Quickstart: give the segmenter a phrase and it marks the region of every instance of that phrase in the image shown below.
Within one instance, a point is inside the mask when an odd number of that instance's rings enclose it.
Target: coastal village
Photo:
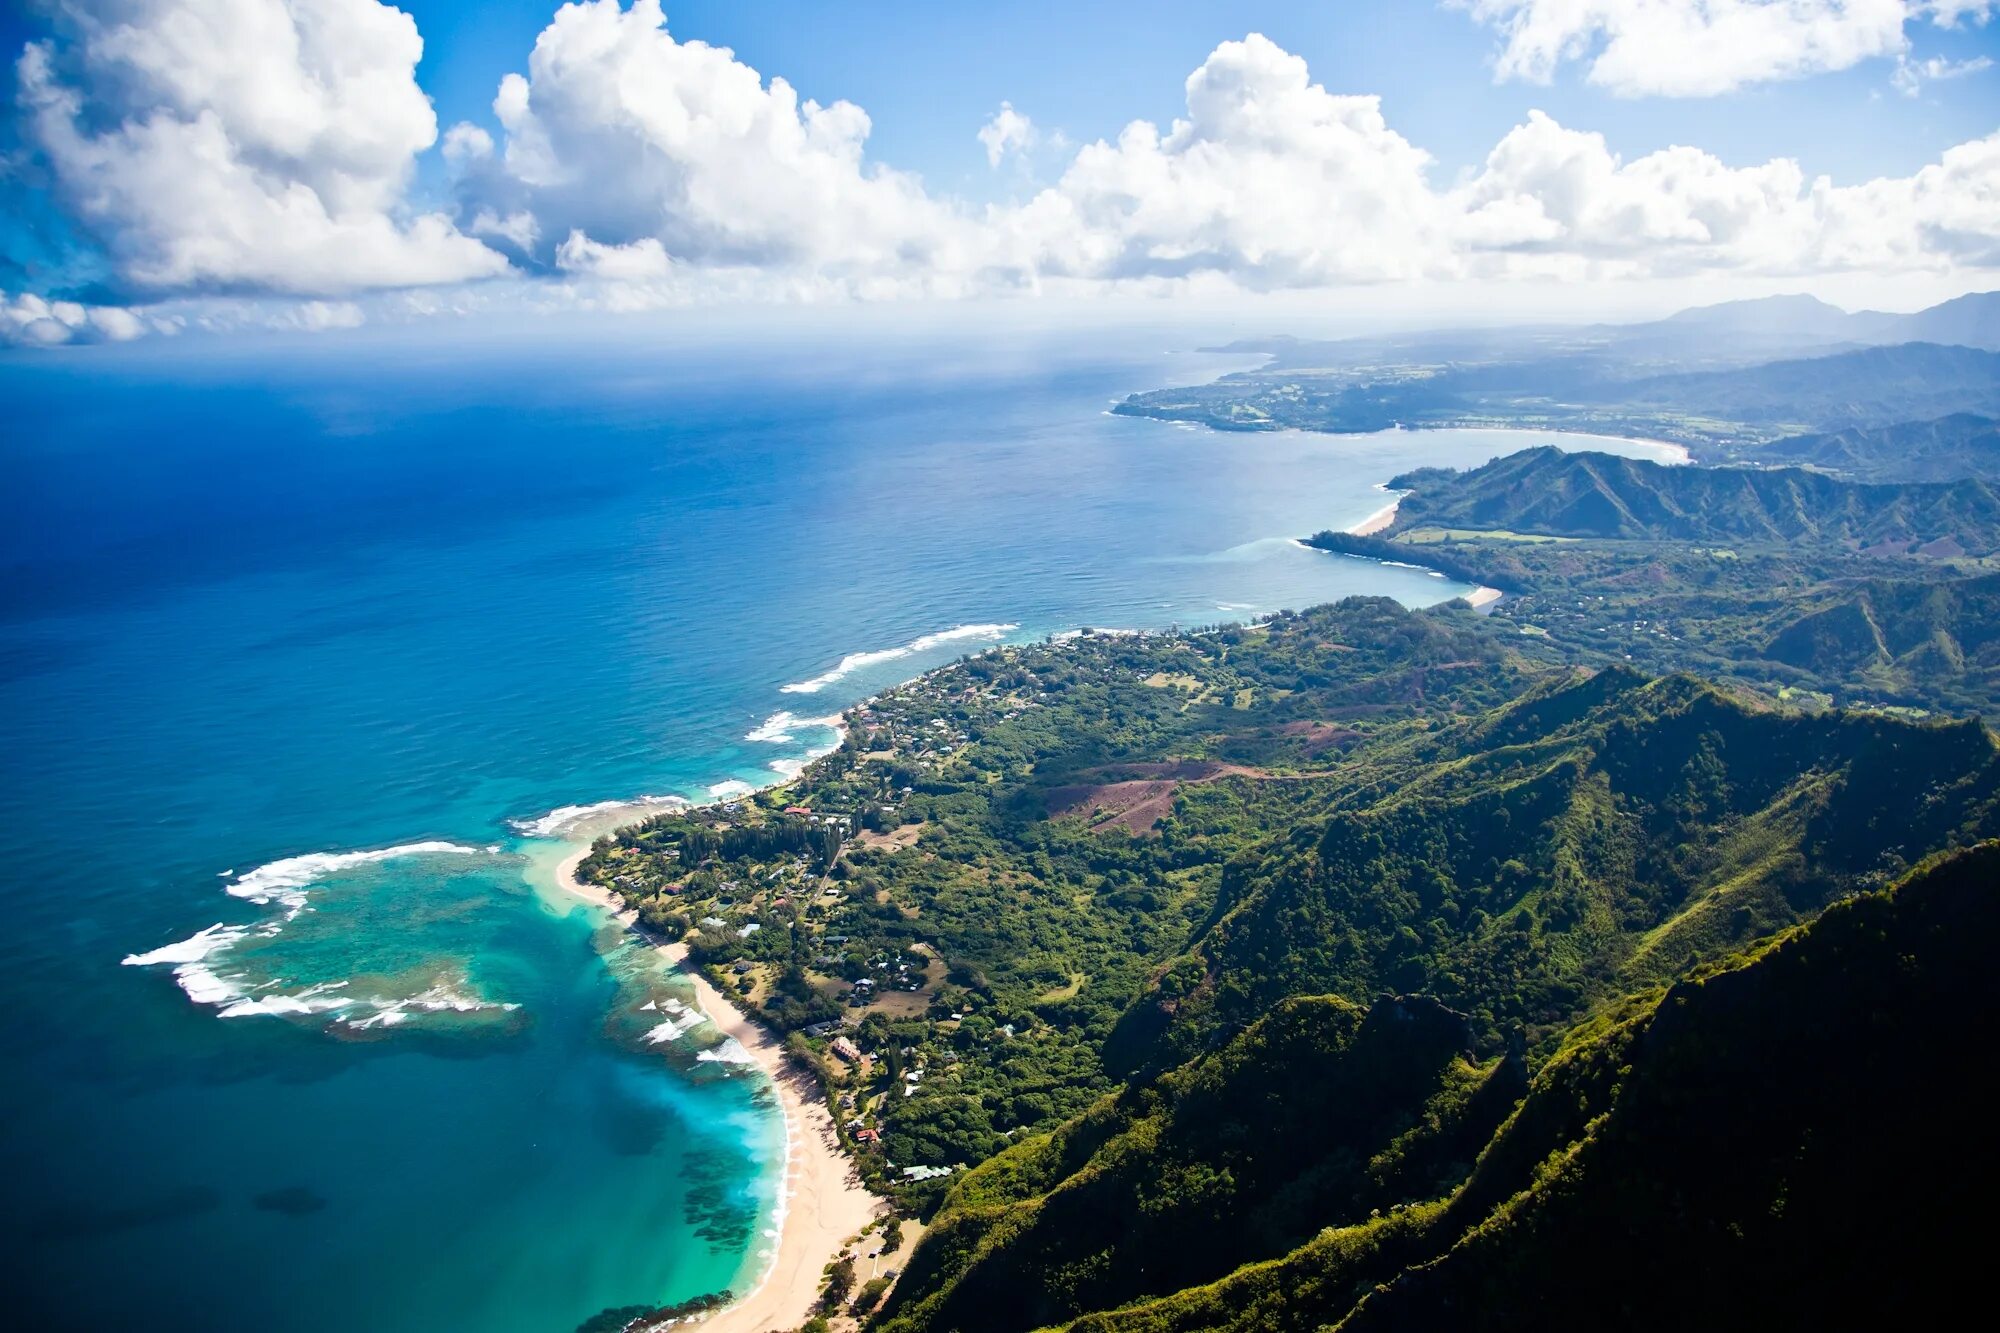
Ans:
[[[1037,708],[1033,676],[987,669],[1006,653],[999,651],[925,676],[849,710],[841,745],[782,786],[711,804],[678,808],[599,841],[573,871],[580,883],[607,890],[636,914],[636,927],[655,938],[685,942],[688,963],[731,1002],[785,1039],[786,1052],[816,1076],[839,1136],[869,1188],[892,1202],[887,1214],[852,1238],[825,1270],[819,1308],[828,1328],[851,1327],[881,1301],[923,1228],[914,1221],[968,1163],[895,1149],[883,1136],[893,1113],[955,1086],[966,1047],[1025,1039],[1020,1023],[994,1022],[978,989],[954,981],[943,951],[925,936],[922,912],[862,883],[858,871],[897,856],[925,858],[920,790],[931,787],[989,727]]]
[[[897,1147],[886,1131],[893,1113],[922,1098],[949,1094],[969,1047],[1034,1039],[1028,1023],[996,1020],[975,978],[954,974],[918,908],[869,883],[868,870],[896,857],[924,858],[925,808],[946,774],[965,779],[967,750],[992,727],[1041,707],[1034,674],[1006,668],[1007,649],[931,673],[849,710],[842,744],[783,786],[713,804],[673,809],[597,843],[576,869],[578,880],[613,893],[653,937],[685,943],[689,961],[741,1008],[787,1037],[787,1048],[819,1074],[841,1135],[868,1185],[914,1215],[968,1163]],[[880,1239],[853,1252],[863,1271],[857,1290],[885,1288],[896,1273],[881,1270]]]

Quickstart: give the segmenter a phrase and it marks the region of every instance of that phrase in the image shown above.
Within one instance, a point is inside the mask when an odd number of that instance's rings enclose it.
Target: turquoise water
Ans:
[[[670,1301],[753,1280],[772,1217],[782,1133],[759,1082],[672,1010],[687,995],[591,913],[551,892],[549,871],[581,825],[549,812],[642,795],[696,798],[768,781],[830,739],[809,720],[980,644],[1073,629],[1207,623],[1369,591],[1424,605],[1461,590],[1421,572],[1306,552],[1289,538],[1357,521],[1384,503],[1375,483],[1415,463],[1469,464],[1534,440],[1515,433],[1223,436],[1106,415],[1117,395],[1230,370],[1242,360],[1161,353],[1162,340],[1079,337],[788,345],[431,346],[365,338],[233,350],[217,342],[0,361],[8,485],[0,502],[0,798],[7,931],[0,938],[0,1165],[16,1310],[36,1328],[566,1330],[607,1306]]]

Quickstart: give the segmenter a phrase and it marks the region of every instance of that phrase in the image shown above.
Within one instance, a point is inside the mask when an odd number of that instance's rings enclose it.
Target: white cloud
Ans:
[[[46,158],[74,216],[100,236],[121,277],[138,287],[157,290],[248,289],[317,293],[464,280],[503,272],[507,262],[436,214],[405,217],[401,202],[415,156],[436,141],[435,116],[413,73],[423,46],[412,18],[375,0],[108,0],[87,8],[75,0],[61,8],[66,38],[28,45],[16,67],[27,135]]]
[[[446,131],[442,141],[442,152],[448,163],[462,168],[465,164],[491,158],[495,145],[491,135],[484,129],[468,122],[459,122]]]
[[[73,342],[124,342],[156,330],[153,324],[127,308],[112,306],[93,306],[26,293],[16,296],[0,291],[0,344],[50,346]],[[170,325],[158,331],[171,331]]]
[[[1809,180],[1792,159],[1735,169],[1697,148],[1673,147],[1626,162],[1610,151],[1601,135],[1568,130],[1538,111],[1496,146],[1478,175],[1454,194],[1461,243],[1477,256],[1473,272],[1564,273],[1586,276],[1656,276],[1696,272],[1799,275],[1857,270],[1898,271],[2000,262],[2000,134],[1953,148],[1917,174],[1840,188],[1824,177]]]
[[[1030,118],[1016,111],[1010,102],[1003,101],[999,109],[988,122],[979,129],[975,137],[986,151],[990,168],[997,169],[1002,159],[1010,153],[1024,153],[1038,141],[1037,130]]]
[[[1978,56],[1955,62],[1942,57],[1933,57],[1920,61],[1913,61],[1901,56],[1891,77],[1891,84],[1907,97],[1917,97],[1925,83],[1949,80],[1985,71],[1993,66],[1992,58]]]
[[[1434,266],[1443,229],[1439,198],[1425,181],[1430,157],[1386,126],[1378,97],[1334,95],[1310,80],[1305,62],[1256,34],[1220,45],[1186,81],[1187,115],[1163,134],[1150,122],[1134,121],[1114,144],[1101,141],[1083,147],[1058,182],[1020,208],[991,215],[1003,258],[1024,273],[1113,280],[1175,278],[1212,270],[1257,288],[1417,277]]]
[[[620,246],[603,245],[590,239],[579,230],[573,232],[557,249],[556,266],[563,271],[613,281],[660,281],[672,276],[672,263],[660,241],[651,236]]]
[[[962,270],[966,222],[954,210],[930,197],[915,177],[862,160],[870,119],[853,103],[802,101],[783,78],[768,81],[724,49],[670,36],[658,0],[637,0],[625,11],[613,0],[586,0],[561,8],[535,43],[526,74],[503,79],[493,107],[505,133],[505,146],[492,171],[472,173],[461,186],[470,208],[504,218],[525,210],[545,237],[582,233],[600,246],[623,247],[651,238],[678,263],[807,270],[847,279],[863,290]]]
[[[0,335],[13,343],[123,337],[172,317],[199,327],[326,328],[480,308],[647,309],[699,301],[811,301],[1015,293],[1271,291],[1387,282],[1943,273],[2000,267],[2000,134],[1957,146],[1912,175],[1839,186],[1785,158],[1736,166],[1689,145],[1624,159],[1601,137],[1535,112],[1505,134],[1476,171],[1439,183],[1430,156],[1389,126],[1378,98],[1335,93],[1312,81],[1305,62],[1258,34],[1219,45],[1185,81],[1185,114],[1164,128],[1144,120],[1072,152],[1004,103],[981,137],[992,161],[1033,143],[1042,160],[1069,157],[1058,178],[1028,199],[973,210],[865,157],[869,117],[845,101],[821,107],[717,48],[670,37],[656,0],[591,0],[562,8],[538,39],[524,74],[505,77],[493,102],[502,140],[467,122],[452,127],[441,145],[460,204],[459,221],[400,211],[412,159],[437,131],[410,73],[420,46],[409,20],[368,0],[128,0],[122,13],[153,18],[163,52],[202,47],[166,15],[240,13],[239,29],[191,29],[247,52],[261,20],[292,35],[286,59],[240,70],[216,53],[198,54],[212,78],[148,72],[165,58],[109,20],[87,30],[64,75],[43,47],[24,57],[29,102],[80,215],[107,235],[114,261],[131,281],[285,295],[284,302],[199,303],[84,317],[38,297],[7,300]],[[460,292],[298,304],[295,299],[482,276],[505,268],[499,248],[546,272],[485,302]],[[304,16],[365,12],[379,45],[332,40]]]
[[[1563,62],[1586,61],[1588,81],[1620,95],[1710,96],[1754,84],[1843,69],[1870,58],[1901,55],[1907,51],[1906,25],[1925,19],[1941,27],[1984,18],[1998,7],[1988,0],[1452,0],[1500,33],[1503,40],[1496,62],[1496,76],[1546,82]]]

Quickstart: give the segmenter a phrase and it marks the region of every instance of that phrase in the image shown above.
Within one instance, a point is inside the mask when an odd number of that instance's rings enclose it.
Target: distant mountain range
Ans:
[[[1639,335],[1666,332],[1803,342],[1887,344],[1924,341],[2000,351],[2000,292],[1972,293],[1913,313],[1900,315],[1873,311],[1848,312],[1809,295],[1799,294],[1738,301],[1688,309],[1655,323],[1622,327],[1625,333]]]
[[[1861,480],[1894,481],[1946,481],[1970,476],[2000,481],[2000,421],[1972,413],[1957,413],[1943,417],[1876,427],[1856,427],[1834,432],[1793,437],[1763,445],[1748,457],[1759,463],[1806,465]]]

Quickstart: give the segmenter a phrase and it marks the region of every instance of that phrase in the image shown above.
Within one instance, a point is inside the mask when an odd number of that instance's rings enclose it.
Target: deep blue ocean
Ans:
[[[1539,440],[1516,432],[1224,435],[1107,415],[1118,396],[1248,365],[1165,335],[897,336],[487,343],[446,347],[408,337],[279,338],[264,346],[214,340],[0,357],[0,911],[0,1182],[15,1327],[310,1332],[464,1329],[565,1333],[607,1306],[665,1302],[753,1281],[774,1209],[783,1132],[756,1079],[674,1009],[687,995],[597,917],[550,888],[549,867],[594,825],[549,812],[641,796],[703,797],[769,781],[831,738],[809,721],[966,650],[1088,626],[1148,629],[1231,620],[1366,592],[1426,605],[1464,590],[1422,572],[1313,553],[1289,539],[1358,521],[1385,503],[1376,483],[1417,463],[1469,465]]]

